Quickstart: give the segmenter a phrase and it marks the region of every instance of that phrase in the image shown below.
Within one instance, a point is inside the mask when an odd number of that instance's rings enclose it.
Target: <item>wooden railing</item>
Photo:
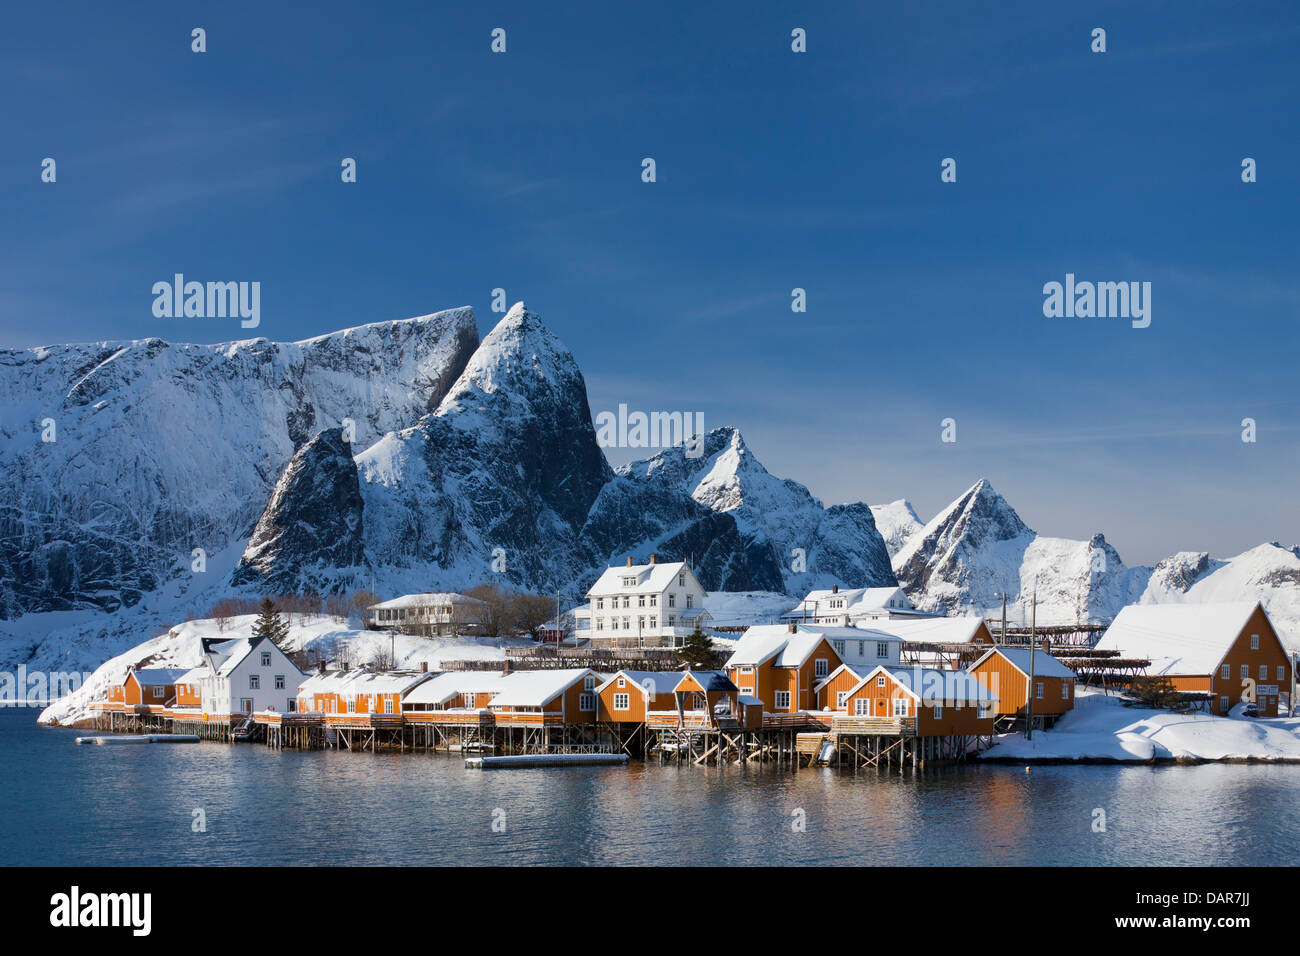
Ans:
[[[833,733],[855,735],[892,735],[915,734],[916,718],[885,717],[834,716],[831,720],[831,729]]]

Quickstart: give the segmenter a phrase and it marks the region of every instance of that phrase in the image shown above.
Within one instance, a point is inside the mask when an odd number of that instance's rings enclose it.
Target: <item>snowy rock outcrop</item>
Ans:
[[[870,506],[876,526],[885,544],[891,559],[903,548],[915,533],[924,527],[924,523],[919,518],[911,503],[905,499],[900,499],[888,504]]]
[[[356,465],[341,428],[323,430],[296,452],[278,482],[231,579],[235,585],[255,583],[267,592],[284,592],[296,589],[319,591],[326,590],[338,579],[340,570],[359,569],[364,563],[363,506]],[[284,561],[285,556],[292,556],[292,563]]]

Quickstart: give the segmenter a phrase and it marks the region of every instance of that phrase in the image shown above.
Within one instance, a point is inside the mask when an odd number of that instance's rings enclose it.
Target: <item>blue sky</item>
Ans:
[[[265,4],[30,5],[8,11],[0,40],[0,204],[0,347],[146,336],[205,342],[247,337],[234,320],[154,318],[151,284],[171,277],[262,282],[262,335],[282,340],[469,303],[487,332],[493,287],[530,304],[575,352],[587,378],[593,407],[702,411],[707,426],[736,423],[770,471],[802,481],[826,501],[911,499],[925,519],[983,475],[1041,532],[1079,538],[1101,530],[1131,564],[1190,549],[1229,555],[1266,540],[1300,543],[1297,222],[1300,7],[1290,3],[1032,3],[993,4],[722,4],[319,4],[290,13]],[[1045,319],[1041,286],[1070,272],[1082,279],[1152,282],[1152,326],[1138,331],[1121,319]],[[358,183],[340,183],[339,161],[357,158]],[[39,182],[43,157],[58,160],[58,183]],[[807,289],[808,313],[790,313],[790,290]],[[208,52],[190,53],[190,29],[206,28]],[[492,28],[507,29],[507,54],[489,52]],[[942,158],[957,159],[957,183],[940,183]],[[807,30],[808,53],[790,52],[792,28]],[[1240,162],[1257,159],[1259,182],[1241,183]],[[1108,52],[1090,52],[1092,28],[1106,28]],[[1258,442],[1240,441],[1242,418],[1258,421]],[[945,417],[957,420],[957,443],[939,442]],[[645,156],[656,158],[658,182],[640,182]]]

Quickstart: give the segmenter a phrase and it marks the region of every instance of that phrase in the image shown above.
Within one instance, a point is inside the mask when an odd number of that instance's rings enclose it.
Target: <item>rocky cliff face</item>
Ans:
[[[296,343],[275,343],[257,339],[212,346],[171,344],[158,339],[0,351],[0,567],[0,619],[31,611],[128,607],[164,582],[189,569],[193,548],[212,554],[247,536],[294,451],[319,431],[351,420],[356,442],[368,445],[390,430],[405,427],[442,401],[479,341],[471,309],[458,309],[409,320],[368,325]]]
[[[365,564],[363,506],[356,464],[341,428],[322,430],[295,453],[281,476],[231,579],[235,586],[250,584],[270,593],[328,590],[336,581]]]

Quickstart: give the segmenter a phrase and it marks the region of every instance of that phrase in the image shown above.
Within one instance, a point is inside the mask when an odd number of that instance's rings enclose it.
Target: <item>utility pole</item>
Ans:
[[[1002,599],[1001,637],[1000,644],[1005,645],[1006,643],[1007,611],[1007,597],[1005,592],[1002,592]]]
[[[1032,735],[1034,715],[1035,681],[1036,616],[1036,588],[1037,582],[1035,582],[1031,615],[1030,640],[1030,667],[1027,694],[1028,700],[1026,734],[1026,740],[1032,740]]]

